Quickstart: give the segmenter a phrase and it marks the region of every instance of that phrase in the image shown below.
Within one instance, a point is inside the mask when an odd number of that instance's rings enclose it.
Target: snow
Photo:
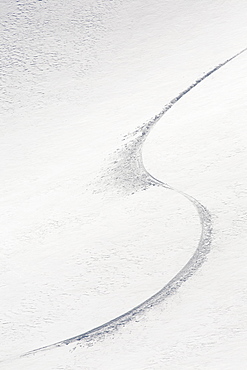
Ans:
[[[245,48],[247,6],[244,1],[168,1],[152,0],[146,3],[137,0],[103,2],[94,0],[62,2],[48,0],[8,2],[1,0],[2,79],[3,83],[1,110],[1,246],[0,369],[66,370],[93,369],[245,369],[247,361],[245,348],[247,339],[246,290],[246,142],[246,89],[245,68],[247,52],[240,55],[211,75],[179,100],[160,120],[148,136],[142,147],[142,157],[145,168],[152,176],[176,189],[193,197],[209,210],[213,220],[213,240],[206,262],[171,296],[116,330],[91,341],[77,342],[22,357],[26,352],[74,337],[103,324],[135,307],[164,287],[186,264],[196,249],[200,240],[201,226],[196,207],[182,194],[165,187],[151,186],[139,172],[131,144],[136,135],[130,134],[161,111],[166,104],[207,72]]]

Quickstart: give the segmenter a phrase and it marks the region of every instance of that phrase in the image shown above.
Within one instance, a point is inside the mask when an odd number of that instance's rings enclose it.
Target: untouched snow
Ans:
[[[87,344],[74,343],[24,357],[19,356],[34,349],[67,339],[99,326],[138,305],[163,287],[176,275],[192,256],[200,241],[201,227],[196,209],[183,195],[169,189],[149,185],[139,174],[127,150],[136,128],[160,112],[166,104],[204,74],[245,48],[247,6],[244,1],[150,1],[145,4],[138,0],[102,2],[98,1],[17,1],[13,3],[1,0],[1,71],[3,84],[1,104],[1,246],[0,369],[47,369],[45,370],[113,369],[153,370],[161,369],[246,369],[247,359],[245,348],[247,343],[246,288],[246,205],[246,100],[247,86],[245,72],[247,51],[207,78],[175,104],[160,120],[144,142],[142,153],[144,166],[151,175],[178,190],[193,196],[209,210],[213,220],[213,241],[206,262],[176,293],[117,330]]]

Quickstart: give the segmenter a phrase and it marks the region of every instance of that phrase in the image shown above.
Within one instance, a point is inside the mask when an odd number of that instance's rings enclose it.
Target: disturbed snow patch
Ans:
[[[147,124],[144,124],[140,129],[128,135],[124,139],[124,143],[120,149],[118,149],[109,157],[107,166],[102,172],[95,183],[95,193],[105,191],[110,191],[122,195],[131,195],[138,191],[146,190],[151,186],[155,185],[150,176],[145,169],[142,162],[141,149],[148,133]]]

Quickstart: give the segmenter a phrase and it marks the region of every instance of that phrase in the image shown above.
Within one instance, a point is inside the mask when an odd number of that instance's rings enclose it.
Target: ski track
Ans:
[[[158,115],[154,116],[151,120],[141,126],[131,134],[132,137],[138,135],[131,142],[129,146],[125,144],[125,148],[131,149],[131,154],[136,158],[139,169],[142,173],[142,177],[145,178],[146,184],[151,185],[160,186],[175,191],[188,199],[197,210],[200,219],[202,231],[198,247],[193,255],[187,263],[161,290],[134,308],[123,314],[91,330],[79,335],[36,349],[30,351],[19,356],[19,358],[34,355],[39,352],[49,350],[72,343],[89,344],[96,340],[103,339],[108,334],[113,332],[139,316],[176,292],[183,283],[191,277],[204,262],[210,250],[212,235],[212,223],[210,213],[201,203],[191,196],[181,191],[177,190],[157,179],[147,172],[143,163],[141,149],[146,138],[150,131],[169,109],[170,109],[184,96],[200,83],[212,74],[231,61],[236,58],[247,50],[247,47],[241,51],[217,66],[198,79],[187,88],[165,105]]]

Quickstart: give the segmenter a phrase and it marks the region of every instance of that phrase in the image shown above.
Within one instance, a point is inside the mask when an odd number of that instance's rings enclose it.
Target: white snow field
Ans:
[[[1,125],[0,142],[1,183],[0,334],[0,368],[4,370],[171,370],[176,369],[201,370],[245,370],[247,366],[247,248],[247,101],[247,50],[247,2],[243,0],[148,0],[73,0],[69,1],[47,0],[0,0]]]

